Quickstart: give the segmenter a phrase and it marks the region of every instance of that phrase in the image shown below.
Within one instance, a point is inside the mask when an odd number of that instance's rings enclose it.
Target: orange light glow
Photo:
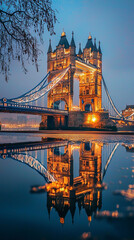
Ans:
[[[64,224],[64,218],[61,217],[60,219],[60,223],[63,224]]]
[[[95,116],[92,117],[92,122],[96,122],[96,120],[97,120]]]
[[[74,106],[72,106],[72,111],[80,111],[80,107],[76,105]]]
[[[96,115],[91,115],[89,114],[87,119],[88,123],[96,123],[98,121],[98,117],[94,116]]]

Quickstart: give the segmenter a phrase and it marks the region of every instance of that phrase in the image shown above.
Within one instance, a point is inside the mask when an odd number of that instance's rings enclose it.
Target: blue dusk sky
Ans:
[[[58,21],[55,26],[56,35],[50,36],[50,35],[46,28],[44,35],[44,44],[40,46],[43,52],[40,56],[39,63],[39,72],[36,72],[36,70],[32,63],[27,63],[28,73],[25,75],[20,65],[16,61],[12,62],[11,73],[8,83],[6,83],[2,74],[0,76],[0,98],[5,97],[9,98],[16,97],[33,88],[36,84],[40,82],[47,72],[47,51],[50,37],[52,41],[52,48],[54,50],[59,41],[63,27],[70,44],[72,30],[74,33],[74,37],[76,45],[76,52],[78,52],[79,44],[80,42],[83,48],[84,48],[90,32],[94,40],[96,36],[97,45],[100,39],[103,56],[103,74],[111,96],[118,109],[121,110],[125,108],[126,104],[134,104],[134,98],[133,94],[134,86],[134,0],[53,0],[53,8],[58,10],[57,17]],[[78,90],[74,92],[78,94]]]

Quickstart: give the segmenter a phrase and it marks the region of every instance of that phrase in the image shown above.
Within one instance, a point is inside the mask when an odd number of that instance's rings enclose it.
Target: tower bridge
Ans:
[[[96,46],[96,41],[92,44],[92,38],[93,37],[89,36],[85,47],[82,53],[81,46],[77,55],[76,53],[76,48],[74,39],[74,35],[72,32],[72,37],[70,45],[69,44],[65,32],[62,32],[60,40],[54,51],[52,51],[51,41],[50,40],[47,56],[47,68],[50,73],[49,78],[48,76],[49,82],[57,74],[62,70],[66,68],[71,64],[71,67],[66,75],[65,74],[64,80],[48,93],[48,107],[53,107],[55,102],[60,102],[62,99],[65,103],[65,108],[72,112],[73,108],[73,99],[74,87],[73,83],[75,77],[79,80],[79,106],[82,111],[84,111],[87,104],[91,106],[91,110],[95,112],[101,110],[101,90],[102,68],[102,56],[100,44],[98,50]]]
[[[49,42],[49,46],[47,54],[47,74],[39,84],[29,91],[19,97],[10,99],[4,98],[0,99],[0,112],[21,113],[37,115],[42,115],[42,120],[40,125],[40,129],[68,129],[75,128],[79,129],[92,128],[106,128],[113,129],[117,122],[128,123],[132,124],[134,121],[130,121],[129,117],[125,118],[122,115],[118,110],[113,102],[108,90],[106,83],[102,74],[102,53],[100,44],[97,46],[95,38],[94,43],[90,34],[88,38],[84,49],[81,49],[81,45],[80,43],[78,53],[76,53],[76,48],[73,31],[70,45],[67,39],[65,32],[63,30],[58,44],[54,50],[52,50],[51,39]],[[79,80],[79,107],[76,108],[73,104],[74,90],[74,79]],[[35,102],[36,101],[44,96],[47,93],[47,107],[34,106]],[[65,106],[64,109],[59,109],[60,103],[64,102]],[[103,95],[105,95],[109,106],[105,103]]]

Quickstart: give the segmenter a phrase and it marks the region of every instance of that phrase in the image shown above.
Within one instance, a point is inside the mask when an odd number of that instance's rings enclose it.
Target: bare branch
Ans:
[[[55,12],[52,8],[52,4],[51,0],[32,0],[28,1],[24,0],[5,0],[3,5],[1,0],[0,3],[0,72],[4,74],[7,81],[10,69],[10,64],[13,59],[16,59],[21,62],[22,68],[26,74],[27,70],[25,63],[26,59],[32,61],[35,65],[38,72],[38,59],[40,52],[38,48],[37,38],[42,44],[43,40],[44,27],[45,23],[50,34],[54,34],[54,25],[57,20],[56,17]]]

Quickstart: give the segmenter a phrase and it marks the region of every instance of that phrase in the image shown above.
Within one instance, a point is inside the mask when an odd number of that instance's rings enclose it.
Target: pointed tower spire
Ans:
[[[81,43],[79,43],[79,50],[78,55],[81,55],[82,53],[81,47]]]
[[[99,42],[99,46],[98,51],[101,55],[102,53],[100,45],[100,40]]]
[[[69,48],[69,44],[67,38],[66,37],[66,33],[64,32],[64,28],[62,34],[61,32],[61,37],[59,42],[58,45],[59,46],[60,45],[65,47],[65,49],[68,49]]]
[[[76,47],[74,40],[74,32],[72,30],[72,37],[70,46],[72,47]]]
[[[89,33],[89,35],[88,39],[92,39],[91,33]]]
[[[48,52],[46,53],[51,53],[52,52],[51,39],[49,39],[49,45]]]
[[[90,47],[92,52],[93,50],[93,46],[92,37],[90,33],[85,47],[85,48],[89,49]]]
[[[97,52],[96,42],[96,38],[94,38],[94,44],[93,51],[96,52]]]
[[[65,31],[64,33],[64,27],[63,30],[61,34],[62,37],[66,35]]]
[[[47,200],[47,208],[49,219],[50,221],[50,214],[52,207],[52,205],[50,197],[48,195]]]

